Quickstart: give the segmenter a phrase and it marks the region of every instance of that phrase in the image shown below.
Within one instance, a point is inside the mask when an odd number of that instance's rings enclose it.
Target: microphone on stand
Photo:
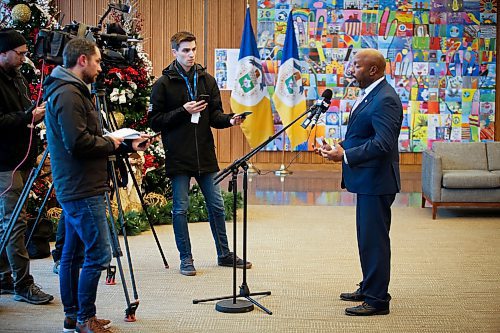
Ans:
[[[314,105],[310,109],[308,115],[301,125],[301,127],[305,129],[312,123],[311,129],[314,127],[318,120],[320,115],[325,112],[329,108],[333,94],[331,89],[326,89],[321,96],[322,98],[317,100]]]

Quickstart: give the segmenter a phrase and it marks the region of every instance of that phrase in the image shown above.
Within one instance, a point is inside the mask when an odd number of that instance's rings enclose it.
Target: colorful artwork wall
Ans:
[[[399,94],[404,107],[404,119],[399,140],[400,152],[422,152],[435,141],[488,141],[494,139],[496,72],[496,44],[497,0],[335,0],[325,1],[291,0],[257,0],[257,41],[265,73],[265,81],[272,94],[277,75],[281,49],[283,45],[288,16],[293,8],[294,27],[298,41],[306,97],[311,105],[327,88],[333,91],[332,103],[323,120],[313,131],[308,141],[299,146],[297,150],[310,150],[317,138],[342,139],[345,134],[350,111],[358,93],[349,70],[349,62],[358,49],[375,48],[382,52],[387,59],[386,78]],[[289,149],[281,138],[268,146],[268,150]],[[274,111],[276,131],[281,125],[278,115]]]

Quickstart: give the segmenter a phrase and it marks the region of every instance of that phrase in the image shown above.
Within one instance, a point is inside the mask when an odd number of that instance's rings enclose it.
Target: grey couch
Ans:
[[[457,143],[453,142],[435,142],[431,149],[424,152],[422,158],[422,209],[427,201],[432,205],[432,218],[436,220],[437,208],[441,206],[499,207],[500,207],[500,142]]]

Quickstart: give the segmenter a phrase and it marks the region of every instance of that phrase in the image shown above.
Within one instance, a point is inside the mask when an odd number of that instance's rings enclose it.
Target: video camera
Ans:
[[[76,37],[82,37],[90,40],[96,43],[101,52],[103,63],[116,66],[124,66],[132,64],[137,56],[136,44],[142,42],[142,39],[127,35],[126,31],[122,28],[120,24],[116,23],[106,25],[106,33],[102,33],[102,23],[106,17],[112,10],[116,10],[126,13],[130,13],[130,6],[117,3],[110,3],[107,10],[101,18],[97,26],[90,26],[74,21],[60,29],[40,29],[35,47],[35,56],[39,59],[43,59],[52,64],[62,65],[63,61],[62,56],[65,45],[72,39]]]

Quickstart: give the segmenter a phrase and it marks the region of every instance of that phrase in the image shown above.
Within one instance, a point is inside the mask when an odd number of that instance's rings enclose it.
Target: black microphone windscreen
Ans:
[[[322,97],[326,100],[331,100],[331,99],[333,95],[333,93],[331,89],[327,89],[322,93]]]

